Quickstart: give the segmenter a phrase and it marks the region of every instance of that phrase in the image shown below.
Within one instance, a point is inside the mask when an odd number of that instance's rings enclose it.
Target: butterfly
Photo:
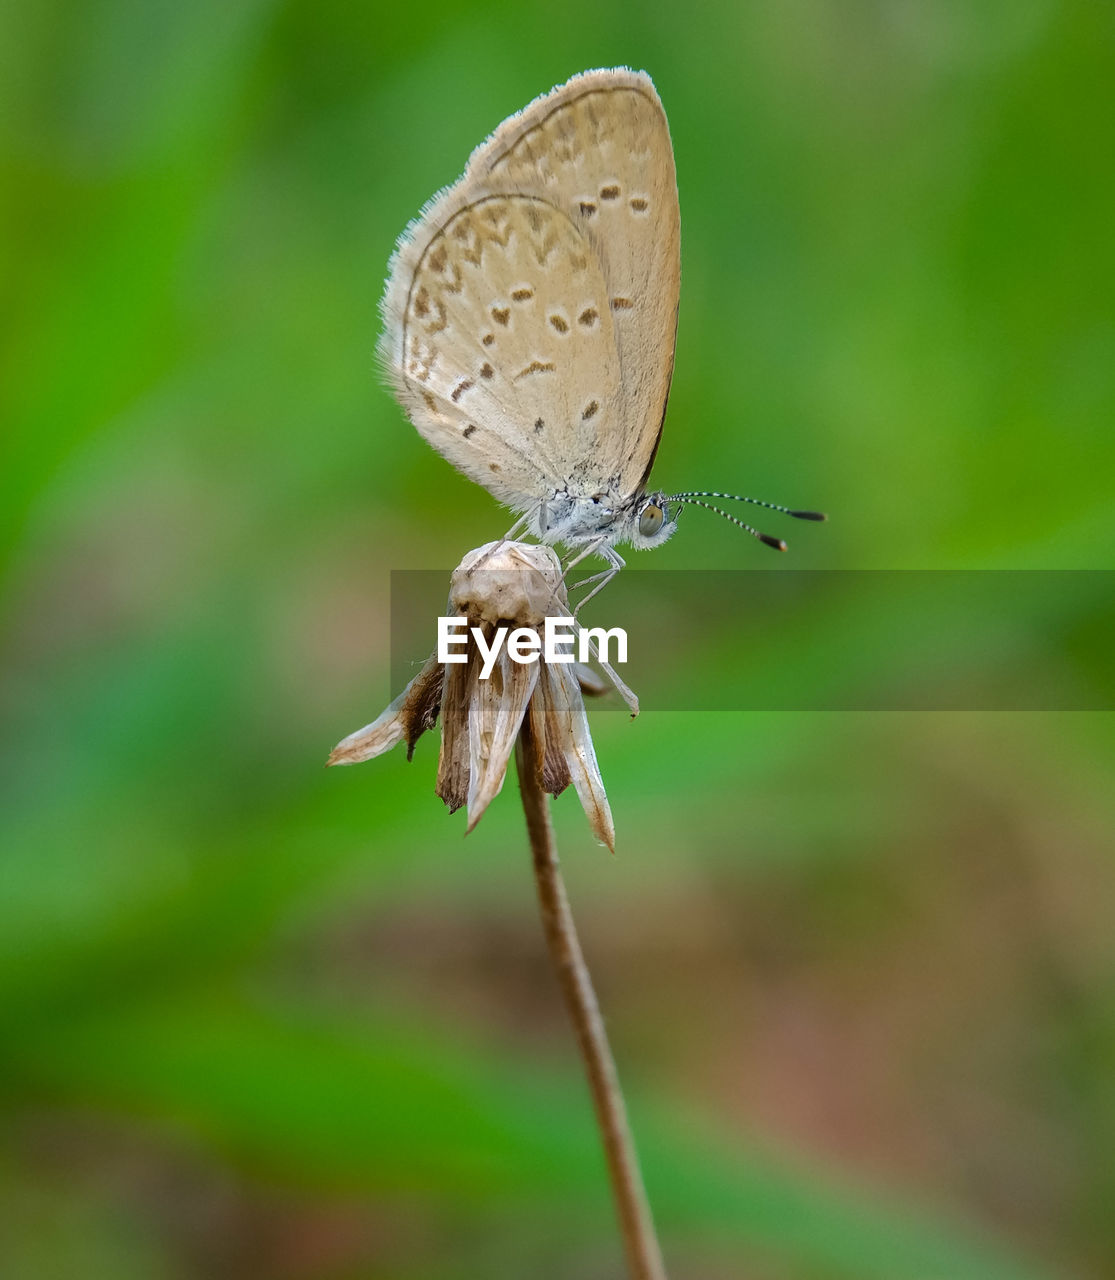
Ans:
[[[442,456],[519,515],[506,539],[525,534],[575,550],[565,570],[597,553],[609,568],[578,585],[596,584],[593,595],[625,564],[615,544],[656,547],[676,532],[679,509],[688,504],[708,507],[782,551],[786,546],[702,499],[758,500],[708,491],[669,494],[646,487],[663,428],[673,367],[680,289],[680,214],[673,153],[665,111],[648,74],[618,67],[583,72],[508,118],[473,153],[460,180],[436,195],[402,234],[391,262],[381,309],[385,326],[377,354],[395,393],[417,430]],[[759,503],[803,520],[825,519],[822,514]]]

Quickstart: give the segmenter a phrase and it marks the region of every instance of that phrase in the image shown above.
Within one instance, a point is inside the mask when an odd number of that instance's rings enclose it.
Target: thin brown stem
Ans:
[[[666,1274],[645,1191],[618,1078],[591,979],[583,957],[560,870],[547,797],[542,791],[529,748],[529,721],[525,723],[515,751],[519,782],[531,847],[542,920],[550,954],[585,1065],[608,1166],[631,1280],[666,1280]]]

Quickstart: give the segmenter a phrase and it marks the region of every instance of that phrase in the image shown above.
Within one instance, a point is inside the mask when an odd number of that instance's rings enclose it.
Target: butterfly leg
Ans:
[[[607,537],[601,537],[585,545],[583,549],[569,560],[563,568],[563,577],[567,574],[582,561],[598,551],[606,555],[601,549],[606,545]]]
[[[588,647],[591,655],[612,682],[616,689],[627,705],[633,718],[639,714],[639,701],[637,696],[608,663],[601,658],[599,650],[592,637],[588,636]],[[586,634],[584,628],[576,621],[574,625],[579,635]]]
[[[589,577],[576,584],[579,589],[590,584],[595,584],[591,590],[578,602],[573,612],[574,619],[583,606],[596,595],[626,566],[626,562],[613,547],[600,547],[600,553],[608,562],[609,567],[605,570]]]
[[[594,553],[599,552],[609,558],[606,551],[602,551],[607,539],[602,537],[590,542],[578,553],[569,560],[562,568],[562,582],[568,586],[566,580],[570,571],[582,561]],[[556,601],[556,586],[550,598],[550,606]],[[595,582],[595,577],[588,579]]]
[[[513,540],[529,527],[534,512],[529,512],[519,517],[505,535],[484,554],[476,564],[472,566],[473,571],[482,568],[492,556],[502,549],[505,544]]]

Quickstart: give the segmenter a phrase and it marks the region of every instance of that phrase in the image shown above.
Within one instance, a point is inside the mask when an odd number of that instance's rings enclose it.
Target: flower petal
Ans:
[[[353,764],[371,759],[385,752],[404,739],[408,742],[408,760],[419,735],[436,722],[440,700],[442,668],[433,655],[429,658],[419,673],[375,721],[347,736],[332,750],[326,766]]]
[[[554,797],[560,795],[571,782],[571,777],[561,745],[560,724],[554,720],[550,707],[549,678],[544,669],[540,674],[537,694],[531,701],[529,710],[532,763],[542,789]]]
[[[549,705],[547,732],[553,731],[554,739],[560,746],[573,783],[594,833],[599,841],[615,853],[614,825],[590,734],[587,715],[577,678],[570,666],[551,665],[544,668],[548,683],[544,693]]]
[[[442,736],[435,792],[453,813],[466,803],[469,792],[470,766],[469,753],[468,706],[478,683],[479,667],[474,649],[470,654],[467,664],[454,663],[446,667],[442,704]]]
[[[541,663],[523,664],[512,660],[504,649],[487,683],[479,680],[470,701],[468,718],[470,771],[468,799],[468,830],[471,831],[502,787],[507,766],[527,708],[538,682]]]
[[[601,675],[588,666],[578,662],[574,664],[574,671],[583,694],[595,697],[604,696],[609,690],[609,684]]]

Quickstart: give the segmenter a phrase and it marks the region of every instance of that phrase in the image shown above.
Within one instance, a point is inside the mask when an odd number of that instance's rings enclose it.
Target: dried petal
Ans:
[[[490,688],[472,700],[469,706],[469,759],[471,770],[469,785],[469,831],[475,827],[503,786],[503,778],[530,700],[538,683],[538,662],[526,668],[503,652],[488,681]]]
[[[556,726],[548,724],[551,716],[547,694],[548,678],[544,670],[540,675],[538,693],[532,700],[529,708],[531,761],[542,789],[554,797],[562,793],[572,780],[562,749]]]
[[[444,678],[442,665],[437,662],[435,653],[412,683],[413,695],[406,705],[406,724],[407,760],[412,760],[415,744],[420,736],[436,724],[442,699]]]
[[[436,722],[441,695],[442,668],[433,654],[418,674],[375,721],[349,735],[334,748],[327,761],[328,766],[358,763],[377,757],[404,739],[408,742],[408,759],[418,737]]]
[[[469,705],[478,684],[479,668],[473,651],[468,663],[447,665],[443,689],[442,710],[442,737],[436,788],[436,793],[453,813],[467,802],[470,782],[469,741]]]
[[[574,664],[574,671],[583,694],[596,697],[602,696],[608,692],[609,686],[606,680],[598,673],[586,665],[578,662]]]
[[[567,665],[544,666],[547,685],[542,694],[547,704],[547,733],[553,733],[555,741],[559,744],[572,781],[594,833],[599,841],[615,853],[614,825],[589,730],[587,715],[576,677]]]
[[[538,682],[540,663],[526,665],[512,661],[504,650],[487,683],[471,700],[469,707],[469,747],[470,775],[468,801],[468,831],[472,830],[491,801],[501,790],[507,766],[527,708]]]

